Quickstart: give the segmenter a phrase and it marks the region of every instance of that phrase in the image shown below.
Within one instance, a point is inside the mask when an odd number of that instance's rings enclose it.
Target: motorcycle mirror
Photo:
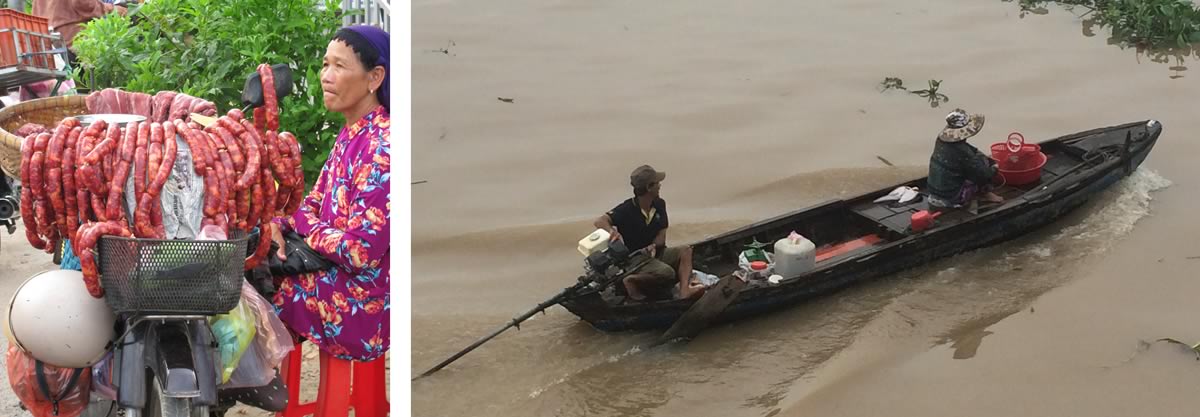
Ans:
[[[248,76],[243,88],[241,99],[246,108],[244,111],[263,106],[265,102],[263,93],[261,75],[256,71]],[[291,94],[293,86],[293,76],[291,68],[286,64],[276,64],[271,66],[274,77],[274,84],[277,100],[281,100],[282,98]]]

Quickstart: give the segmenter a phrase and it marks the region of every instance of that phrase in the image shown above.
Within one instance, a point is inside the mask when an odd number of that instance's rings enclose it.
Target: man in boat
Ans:
[[[668,298],[674,285],[679,284],[679,297],[685,299],[695,297],[703,293],[704,286],[692,282],[692,250],[690,246],[666,247],[666,234],[669,224],[665,202],[660,196],[661,184],[667,174],[643,164],[632,171],[630,181],[635,196],[623,201],[595,220],[594,225],[609,232],[613,241],[620,240],[631,250],[640,251],[653,259],[624,277],[623,285],[630,299],[637,301],[645,300],[649,296],[657,298]]]
[[[946,116],[946,126],[938,135],[933,152],[931,156],[927,184],[931,209],[941,211],[966,207],[973,207],[978,198],[995,203],[1003,202],[1003,198],[991,191],[992,179],[999,173],[996,162],[973,146],[967,143],[967,139],[977,134],[983,128],[985,117],[981,114],[969,114],[962,109],[956,109]]]

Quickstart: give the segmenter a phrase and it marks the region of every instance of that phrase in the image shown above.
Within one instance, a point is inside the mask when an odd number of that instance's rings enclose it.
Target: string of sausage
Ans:
[[[41,135],[36,133],[28,136],[22,141],[21,152],[22,158],[20,168],[20,174],[22,182],[27,182],[31,185],[21,187],[20,202],[20,211],[24,226],[27,239],[35,249],[44,250],[48,243],[43,239],[38,231],[37,221],[35,217],[34,200],[32,190],[31,161],[36,138]]]
[[[278,104],[274,92],[274,78],[268,65],[257,68],[263,79],[265,106],[255,110],[252,122],[235,108],[207,128],[177,119],[166,123],[133,122],[123,127],[98,121],[83,128],[75,117],[64,118],[53,130],[29,135],[22,140],[20,176],[27,187],[22,187],[19,203],[27,239],[34,248],[52,252],[61,239],[71,238],[73,251],[80,258],[90,295],[103,296],[95,260],[95,247],[101,235],[165,239],[162,217],[161,192],[171,174],[179,151],[176,135],[190,148],[192,169],[205,180],[202,224],[219,226],[228,233],[232,229],[245,232],[298,208],[305,188],[298,140],[289,132],[278,132]],[[257,251],[245,259],[247,270],[259,264],[270,250],[270,230],[262,230]],[[126,187],[131,187],[135,204],[130,213],[125,210]]]
[[[125,237],[134,236],[124,224],[114,221],[106,222],[88,222],[80,227],[75,243],[81,248],[86,248],[79,251],[79,257],[85,284],[90,295],[96,298],[104,297],[104,290],[99,281],[99,272],[95,259],[95,252],[90,249],[96,246],[100,237],[104,235],[115,235]]]

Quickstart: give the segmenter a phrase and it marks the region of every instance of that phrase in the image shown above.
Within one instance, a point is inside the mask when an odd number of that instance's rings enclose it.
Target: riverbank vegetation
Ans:
[[[1189,48],[1200,40],[1200,9],[1187,0],[1016,0],[1019,4],[1023,13],[1044,11],[1044,6],[1049,3],[1057,3],[1069,10],[1084,9],[1081,17],[1087,19],[1087,23],[1110,28],[1114,39],[1125,44],[1142,48]]]

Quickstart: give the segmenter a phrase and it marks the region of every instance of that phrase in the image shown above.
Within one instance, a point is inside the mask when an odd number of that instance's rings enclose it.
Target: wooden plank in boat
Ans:
[[[658,340],[655,344],[659,344],[679,338],[690,338],[707,327],[711,320],[719,315],[736,297],[746,282],[730,273],[721,278],[718,283],[707,289],[702,297],[693,304]]]

